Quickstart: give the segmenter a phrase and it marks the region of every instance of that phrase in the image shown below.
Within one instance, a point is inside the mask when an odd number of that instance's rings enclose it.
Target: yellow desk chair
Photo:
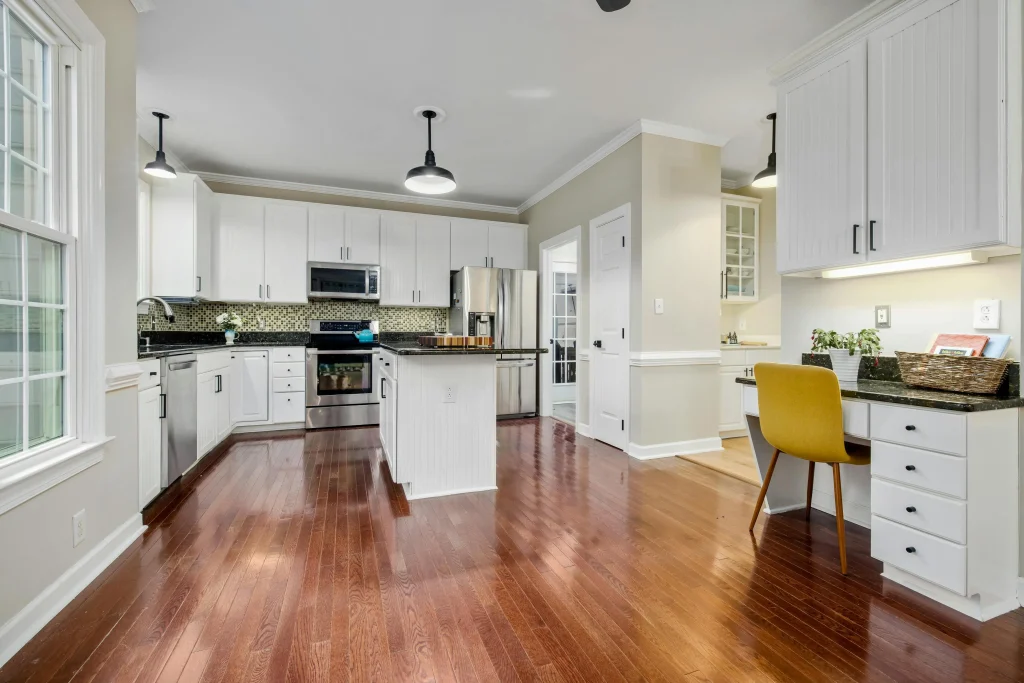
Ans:
[[[847,572],[845,532],[839,464],[866,465],[870,464],[870,449],[845,443],[840,388],[836,374],[826,368],[758,362],[755,367],[758,396],[760,426],[764,438],[775,450],[759,494],[749,529],[752,532],[763,503],[780,452],[809,462],[807,489],[806,515],[809,520],[815,463],[828,463],[833,470],[836,519],[842,574]]]

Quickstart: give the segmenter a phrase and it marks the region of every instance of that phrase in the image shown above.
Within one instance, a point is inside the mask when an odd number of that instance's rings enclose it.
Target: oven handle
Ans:
[[[367,349],[326,350],[306,348],[306,353],[307,357],[319,355],[356,355],[379,354],[379,349],[375,348]]]

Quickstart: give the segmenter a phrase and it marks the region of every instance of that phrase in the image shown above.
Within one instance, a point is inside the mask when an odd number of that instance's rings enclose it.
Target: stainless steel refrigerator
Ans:
[[[536,271],[474,267],[465,267],[452,275],[450,319],[449,330],[456,335],[473,335],[492,336],[498,349],[537,348],[537,289],[538,277]],[[538,377],[537,356],[500,353],[497,358],[497,415],[506,418],[533,415],[537,414],[537,385]]]

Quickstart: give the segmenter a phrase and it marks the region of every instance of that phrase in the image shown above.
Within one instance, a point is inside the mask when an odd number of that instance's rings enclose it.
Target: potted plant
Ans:
[[[242,326],[242,318],[236,312],[228,312],[218,315],[214,320],[223,328],[227,345],[233,345],[237,334],[237,330]]]
[[[827,351],[830,356],[833,370],[837,375],[840,382],[857,382],[862,356],[867,355],[877,358],[882,349],[880,339],[875,329],[863,329],[857,334],[852,333],[840,334],[834,331],[826,331],[819,328],[812,331],[812,352],[818,353]]]

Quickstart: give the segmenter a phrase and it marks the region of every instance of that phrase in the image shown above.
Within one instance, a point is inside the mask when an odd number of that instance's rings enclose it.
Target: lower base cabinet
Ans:
[[[238,350],[231,353],[231,371],[233,380],[231,392],[231,421],[236,424],[253,423],[265,423],[270,419],[269,398],[270,355],[268,350]]]
[[[230,398],[230,368],[223,368],[201,374],[197,378],[197,433],[199,458],[208,453],[229,435],[232,429]]]
[[[141,510],[160,493],[161,487],[163,398],[160,386],[155,386],[139,392],[138,424],[139,510]]]
[[[273,417],[275,423],[291,423],[304,422],[305,418],[305,391],[298,392],[273,393]]]

